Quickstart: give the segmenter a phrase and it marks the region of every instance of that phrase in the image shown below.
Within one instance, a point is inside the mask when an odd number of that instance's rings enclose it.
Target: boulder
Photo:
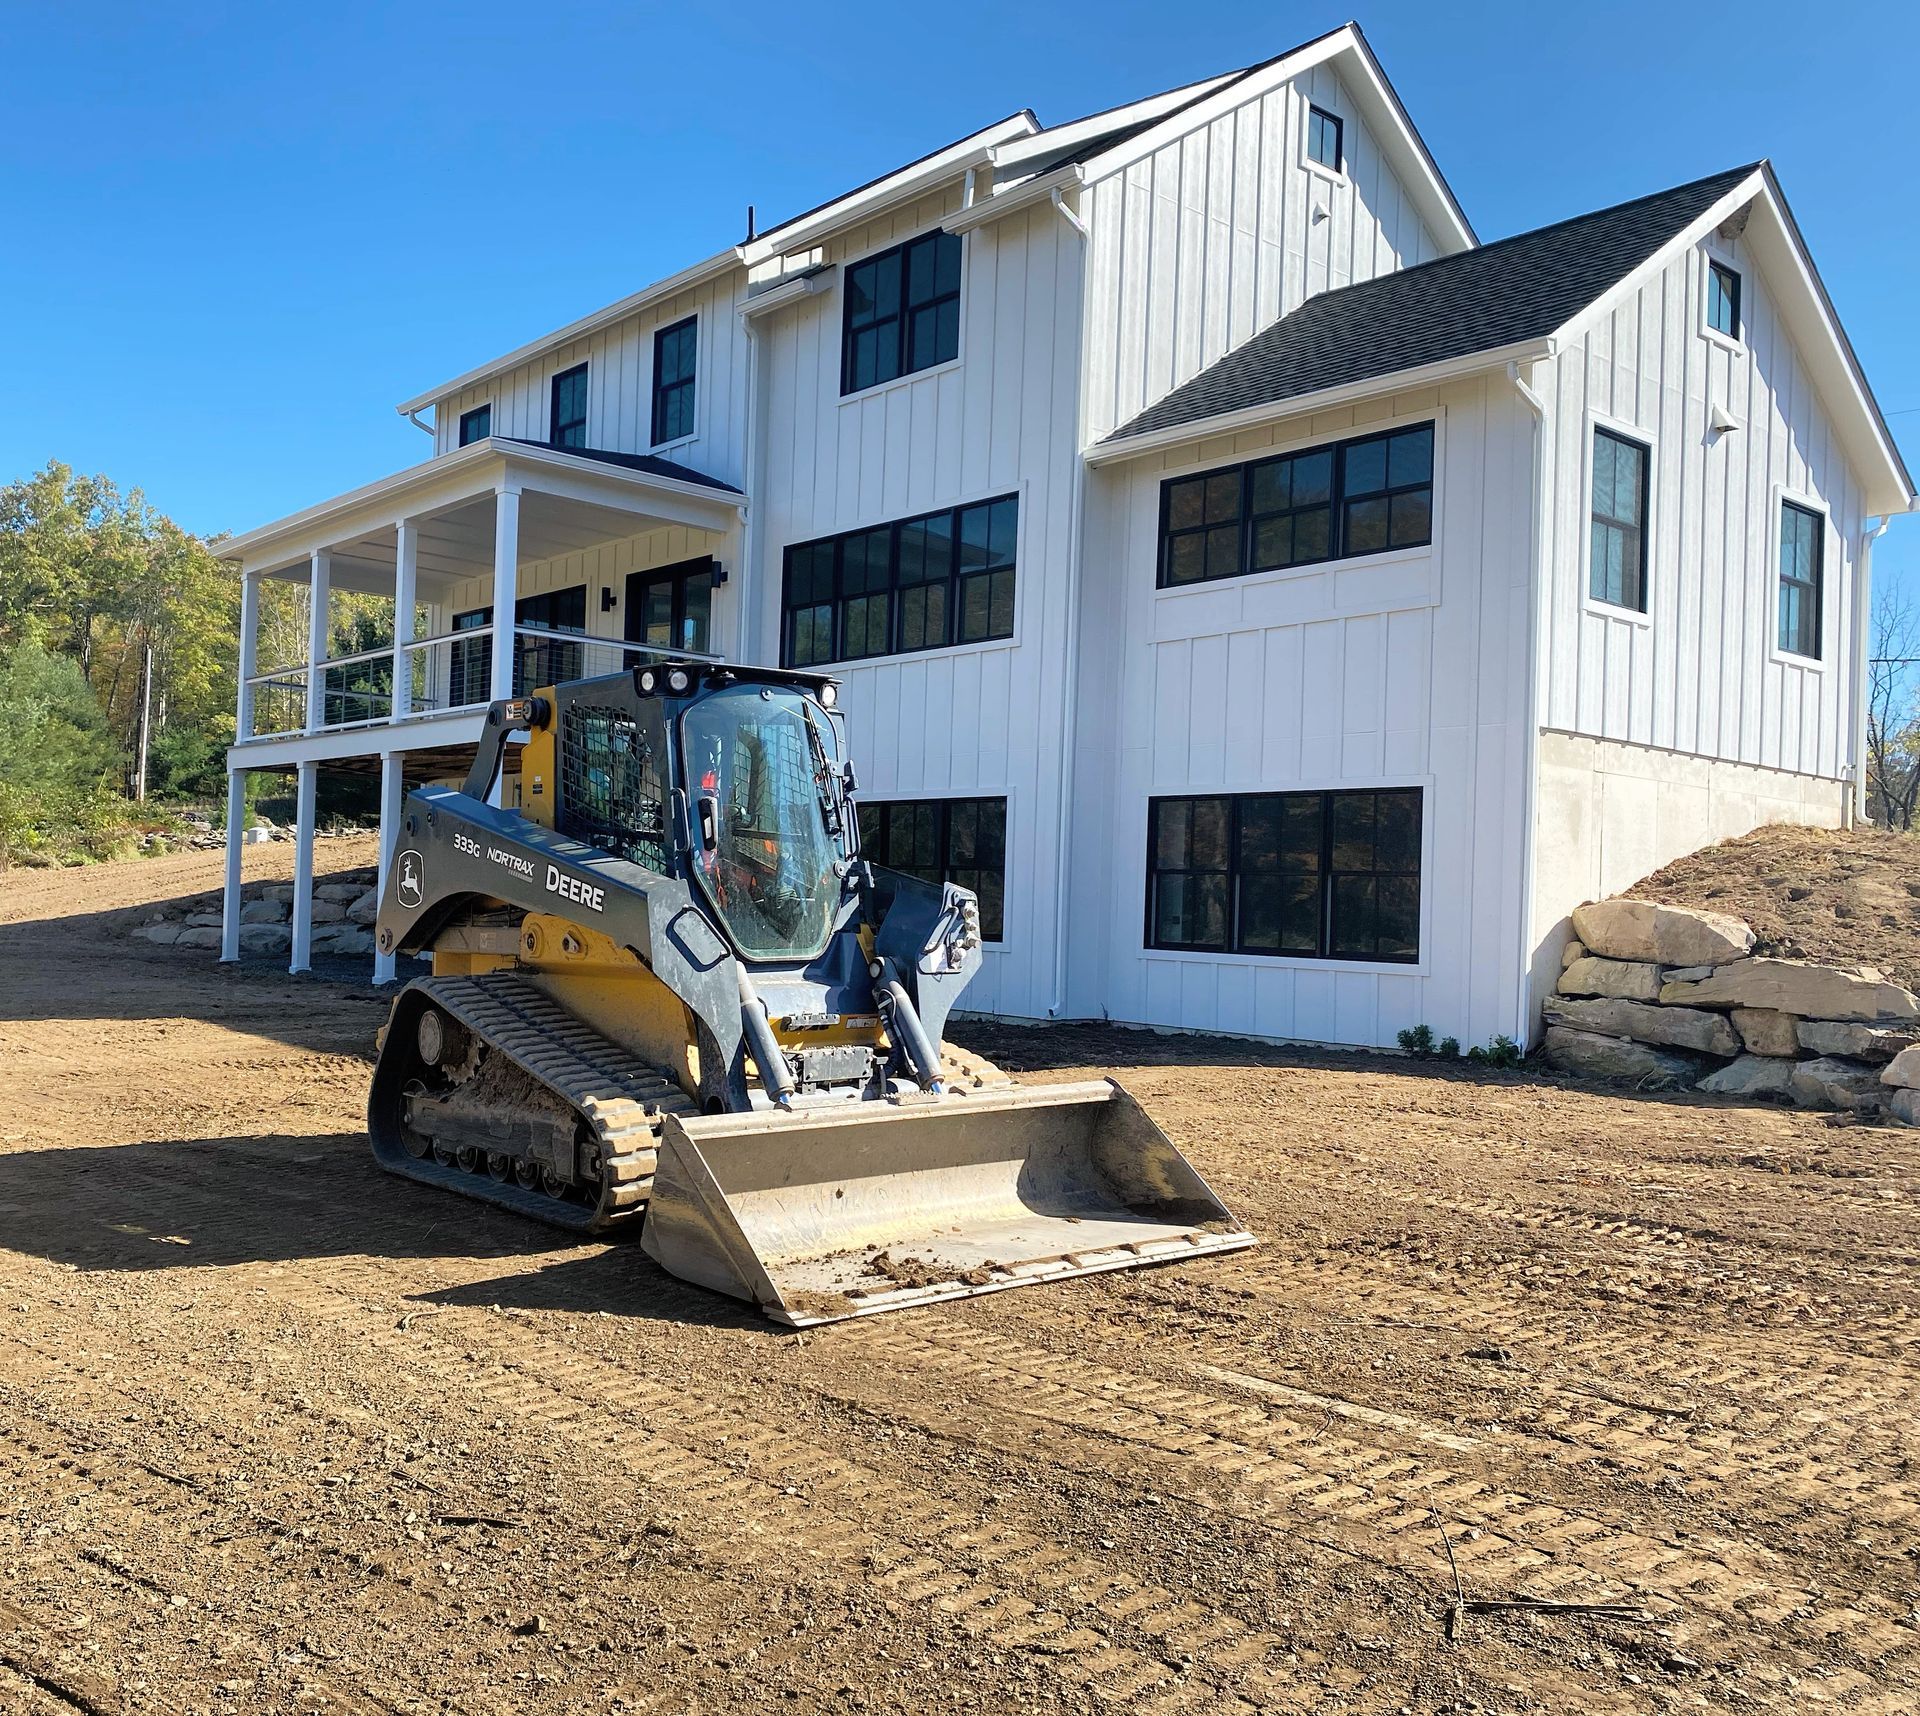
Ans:
[[[280,902],[268,900],[258,900],[244,903],[241,909],[241,924],[271,924],[285,921],[288,914],[288,907]]]
[[[1835,1057],[1820,1057],[1794,1063],[1790,1086],[1795,1102],[1804,1107],[1846,1110],[1878,1107],[1882,1099],[1878,1068]]]
[[[160,945],[170,945],[178,941],[183,932],[183,925],[162,921],[141,927],[134,932],[138,936]]]
[[[1693,1057],[1624,1039],[1552,1024],[1544,1033],[1544,1051],[1549,1064],[1563,1071],[1590,1078],[1630,1083],[1645,1089],[1671,1089],[1691,1086],[1699,1076],[1702,1062]]]
[[[1907,1047],[1894,1056],[1890,1063],[1882,1068],[1879,1075],[1880,1082],[1889,1086],[1920,1089],[1920,1047]]]
[[[340,901],[317,898],[311,904],[311,922],[315,924],[343,922],[346,917],[346,908]]]
[[[1791,1060],[1748,1054],[1740,1057],[1701,1080],[1695,1088],[1711,1094],[1750,1097],[1790,1097],[1792,1076],[1797,1063]]]
[[[191,925],[182,929],[175,939],[173,945],[181,947],[217,947],[221,945],[222,933],[220,927]]]
[[[1582,1030],[1611,1036],[1630,1037],[1646,1043],[1689,1049],[1730,1058],[1740,1052],[1741,1040],[1727,1018],[1716,1012],[1676,1007],[1663,1007],[1624,999],[1552,1000],[1545,1007],[1546,1019]]]
[[[1882,1019],[1908,1020],[1920,1018],[1920,1000],[1870,967],[1832,967],[1793,959],[1751,958],[1715,970],[1712,975],[1695,982],[1668,981],[1659,993],[1662,1004],[1722,1008],[1767,1008],[1806,1018],[1867,1022]]]
[[[1920,1032],[1857,1023],[1802,1019],[1797,1023],[1797,1039],[1801,1047],[1820,1055],[1833,1055],[1868,1061],[1887,1061],[1920,1040]]]
[[[347,908],[347,920],[358,925],[371,925],[377,920],[379,899],[378,892],[370,887],[358,896]]]
[[[271,954],[288,952],[292,938],[290,926],[284,924],[255,922],[241,925],[239,940],[241,952],[248,954]]]
[[[315,951],[337,954],[351,954],[371,952],[375,946],[372,931],[352,925],[331,926],[324,936],[317,934],[313,944]]]
[[[1796,1028],[1798,1022],[1793,1015],[1769,1009],[1735,1008],[1730,1015],[1731,1021],[1747,1050],[1756,1055],[1795,1058],[1800,1046]]]
[[[260,897],[265,900],[276,901],[282,904],[291,904],[294,897],[294,887],[290,884],[274,884],[263,887],[260,891]]]
[[[1561,965],[1563,970],[1586,956],[1587,951],[1583,944],[1576,939],[1570,939],[1562,950]]]
[[[1645,1002],[1657,1001],[1663,981],[1660,966],[1648,963],[1626,962],[1585,955],[1564,969],[1557,985],[1559,994],[1597,996]]]
[[[362,891],[362,885],[357,883],[335,881],[315,885],[314,891],[316,899],[348,904],[355,900]]]
[[[1640,900],[1610,899],[1577,907],[1572,915],[1574,932],[1590,952],[1609,958],[1675,966],[1718,965],[1743,959],[1753,948],[1754,934],[1743,921],[1720,914]]]
[[[1886,1099],[1888,1111],[1898,1120],[1910,1126],[1920,1125],[1920,1091],[1900,1087],[1889,1092]]]
[[[217,930],[223,926],[223,914],[217,911],[196,911],[188,914],[185,920],[186,925],[191,928],[212,928]]]

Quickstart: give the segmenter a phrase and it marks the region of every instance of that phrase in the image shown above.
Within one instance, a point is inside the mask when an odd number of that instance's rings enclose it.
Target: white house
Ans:
[[[1351,24],[1264,63],[1053,128],[1024,110],[401,404],[435,442],[427,461],[224,544],[245,578],[242,697],[230,771],[298,765],[301,815],[293,967],[306,965],[315,767],[379,767],[389,851],[404,782],[457,772],[488,697],[673,650],[834,669],[852,719],[872,855],[976,887],[992,940],[969,1004],[1016,1018],[1086,1017],[1375,1046],[1417,1021],[1469,1041],[1530,1034],[1573,907],[1704,843],[1777,819],[1840,825],[1860,797],[1869,545],[1915,491],[1767,164],[1747,166],[1534,232],[1481,245],[1367,45]],[[260,578],[309,580],[317,617],[306,662],[260,664],[252,642]],[[394,594],[392,648],[325,660],[328,589]],[[225,956],[237,957],[238,839],[231,841]]]

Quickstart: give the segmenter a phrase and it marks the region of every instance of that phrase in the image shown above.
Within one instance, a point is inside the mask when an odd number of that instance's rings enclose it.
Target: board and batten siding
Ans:
[[[1020,505],[1014,634],[1009,640],[837,665],[862,792],[869,800],[1000,795],[1008,799],[1004,941],[992,946],[966,998],[968,1010],[1023,1016],[1045,1015],[1055,939],[1053,857],[1061,832],[1061,734],[1066,680],[1064,650],[1080,337],[1081,239],[1048,204],[971,230],[963,240],[960,350],[953,362],[843,398],[840,389],[844,264],[931,229],[960,206],[962,190],[956,183],[828,243],[818,260],[837,265],[832,288],[767,315],[760,328],[767,432],[757,496],[761,558],[755,585],[754,657],[779,659],[783,550],[791,544],[989,497],[1017,493]]]
[[[457,450],[460,417],[466,411],[490,403],[493,435],[543,442],[550,438],[551,378],[584,362],[589,364],[587,446],[632,454],[656,452],[652,439],[652,387],[655,331],[697,315],[695,433],[656,449],[661,456],[741,488],[745,488],[748,347],[737,309],[746,289],[746,271],[737,269],[662,301],[528,363],[440,400],[435,407],[435,453]]]
[[[1592,320],[1539,372],[1552,423],[1547,638],[1542,725],[1551,730],[1838,780],[1852,764],[1851,715],[1858,668],[1850,648],[1854,565],[1862,522],[1862,493],[1756,263],[1742,243],[1714,238],[1681,254],[1618,306]],[[1630,614],[1591,600],[1588,568],[1592,441],[1596,422],[1652,446],[1647,613]],[[1778,553],[1782,494],[1830,513],[1825,533],[1821,660],[1805,662],[1777,650]],[[1744,340],[1738,350],[1701,332],[1708,256],[1730,262],[1741,273]],[[1717,434],[1709,428],[1716,405],[1737,425]]]
[[[1519,1001],[1519,929],[1531,423],[1503,378],[1402,395],[1183,450],[1104,473],[1091,500],[1075,828],[1071,1009],[1130,1023],[1383,1047],[1418,1022],[1471,1043],[1513,1030]],[[1421,959],[1412,966],[1146,949],[1147,803],[1158,795],[1384,787],[1424,788]],[[1431,420],[1436,423],[1436,518],[1434,546],[1163,591],[1155,583],[1162,480],[1368,429]]]
[[[1086,436],[1095,442],[1316,293],[1432,259],[1441,252],[1332,67],[1322,64],[1234,107],[1104,177],[1098,159],[1090,163],[1080,205],[1091,231]],[[1347,171],[1337,177],[1316,169],[1304,156],[1308,106],[1316,104],[1342,118]]]

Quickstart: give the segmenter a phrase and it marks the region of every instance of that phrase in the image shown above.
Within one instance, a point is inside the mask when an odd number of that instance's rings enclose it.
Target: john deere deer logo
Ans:
[[[398,855],[398,878],[396,884],[396,895],[402,905],[410,909],[418,907],[422,898],[423,861],[418,853],[412,850],[405,850]]]

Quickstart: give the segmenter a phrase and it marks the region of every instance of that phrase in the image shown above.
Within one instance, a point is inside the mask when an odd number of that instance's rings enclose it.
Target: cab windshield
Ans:
[[[688,709],[683,719],[688,794],[695,810],[694,869],[740,952],[754,959],[810,959],[825,947],[842,894],[837,862],[843,856],[828,822],[839,823],[837,771],[830,723],[798,691],[742,685],[716,692]]]

